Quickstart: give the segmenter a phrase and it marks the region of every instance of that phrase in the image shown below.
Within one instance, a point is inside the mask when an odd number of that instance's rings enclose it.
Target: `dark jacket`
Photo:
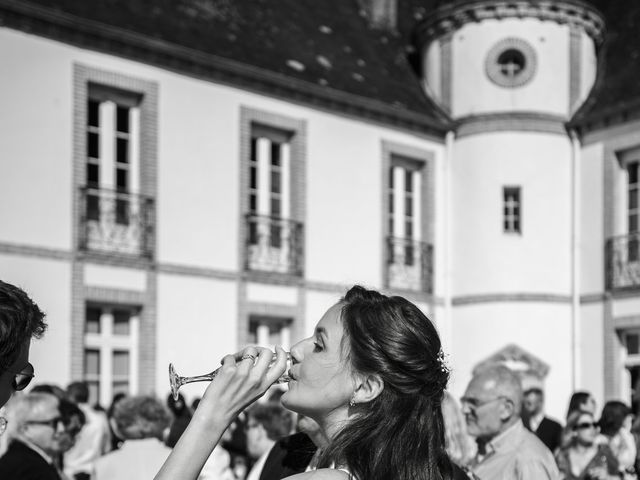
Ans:
[[[540,423],[536,431],[533,432],[547,447],[553,454],[560,445],[562,436],[562,426],[557,422],[545,416]],[[531,430],[530,424],[528,418],[523,418],[523,421],[527,429]]]
[[[309,464],[316,450],[316,446],[306,434],[302,433],[296,433],[280,440],[273,446],[266,460],[260,476],[260,480],[279,480],[298,473],[304,472]]]
[[[7,452],[0,459],[0,479],[5,480],[61,480],[57,469],[46,461],[41,455],[22,442],[15,440],[9,445]]]

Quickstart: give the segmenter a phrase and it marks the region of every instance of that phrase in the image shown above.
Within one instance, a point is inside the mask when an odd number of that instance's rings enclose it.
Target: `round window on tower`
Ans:
[[[488,77],[496,84],[502,87],[511,88],[519,87],[524,85],[532,79],[536,69],[536,56],[535,51],[531,45],[522,39],[514,38],[507,38],[498,42],[490,51],[487,56],[486,63],[486,69]]]

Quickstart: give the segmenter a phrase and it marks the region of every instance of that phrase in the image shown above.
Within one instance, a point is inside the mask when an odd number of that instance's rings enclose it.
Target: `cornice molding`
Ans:
[[[602,15],[593,7],[579,0],[459,0],[453,3],[443,6],[438,9],[417,27],[417,32],[420,44],[424,45],[434,39],[456,30],[469,23],[475,23],[490,19],[525,18],[532,18],[564,24],[575,25],[584,30],[594,41],[599,46],[602,42],[604,37],[605,25]]]
[[[471,115],[457,119],[455,123],[456,138],[460,138],[479,134],[503,131],[510,131],[544,133],[567,136],[566,123],[566,118],[559,115],[555,115],[536,112],[530,112],[522,111],[520,112],[505,112]]]
[[[456,296],[452,298],[452,306],[462,306],[489,303],[508,303],[517,302],[536,303],[571,304],[572,299],[570,295],[561,295],[550,293],[537,293],[516,292],[512,293],[500,293],[472,295]]]
[[[66,43],[148,64],[183,74],[265,94],[308,106],[321,108],[366,119],[401,129],[410,130],[439,138],[446,134],[447,129],[446,120],[439,121],[426,115],[387,104],[381,101],[314,84],[288,76],[136,33],[127,30],[16,0],[0,0],[0,25]]]

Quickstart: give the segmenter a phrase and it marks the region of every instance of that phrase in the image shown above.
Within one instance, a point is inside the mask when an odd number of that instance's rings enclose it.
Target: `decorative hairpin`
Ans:
[[[448,355],[447,353],[446,355],[442,349],[440,349],[437,355],[437,359],[439,364],[440,364],[440,370],[444,373],[450,373],[450,370],[447,359]]]

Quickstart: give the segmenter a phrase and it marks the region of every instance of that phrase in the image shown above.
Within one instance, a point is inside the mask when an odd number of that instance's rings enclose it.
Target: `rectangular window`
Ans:
[[[257,315],[251,315],[249,321],[249,330],[248,343],[274,349],[277,344],[288,350],[291,342],[290,335],[291,326],[294,321],[290,318]]]
[[[104,305],[88,304],[86,308],[84,346],[84,380],[88,382],[90,389],[90,403],[99,403],[104,406],[110,404],[113,395],[121,392],[135,395],[137,388],[138,328],[138,308],[115,307]]]
[[[521,191],[520,187],[503,187],[503,227],[505,233],[521,233]]]
[[[96,84],[89,82],[87,95],[84,100],[86,107],[86,119],[83,134],[86,138],[85,171],[83,190],[84,199],[82,223],[82,248],[87,250],[138,255],[142,253],[147,254],[148,240],[148,223],[154,218],[149,214],[154,205],[140,195],[141,183],[141,162],[140,141],[142,129],[141,113],[144,97],[139,94]]]
[[[428,266],[430,261],[428,257],[428,245],[424,242],[423,229],[425,205],[423,204],[425,179],[424,161],[399,155],[391,154],[386,195],[388,203],[387,209],[388,243],[388,259],[387,282],[389,287],[406,290],[421,291],[427,289]]]
[[[290,241],[293,237],[290,220],[291,214],[290,193],[291,147],[292,133],[252,122],[250,155],[248,167],[249,171],[248,199],[249,215],[247,237],[249,248],[249,267],[253,269],[273,271],[289,269],[291,249]]]

